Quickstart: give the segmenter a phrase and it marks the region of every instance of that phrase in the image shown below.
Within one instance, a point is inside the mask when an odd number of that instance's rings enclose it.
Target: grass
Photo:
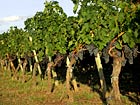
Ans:
[[[103,105],[103,103],[100,97],[99,93],[98,93],[90,88],[92,87],[78,83],[80,84],[79,91],[77,92],[72,91],[74,99],[74,102],[69,102],[66,92],[66,88],[65,83],[63,84],[61,84],[57,87],[55,89],[53,93],[48,92],[47,80],[40,80],[40,79],[38,76],[36,79],[37,84],[36,86],[34,85],[32,80],[30,80],[25,83],[23,83],[19,80],[12,80],[9,74],[9,72],[5,71],[1,72],[0,70],[0,105]],[[122,96],[122,98],[124,105],[137,105],[129,100],[128,97],[124,96]],[[27,78],[29,78],[28,76]]]

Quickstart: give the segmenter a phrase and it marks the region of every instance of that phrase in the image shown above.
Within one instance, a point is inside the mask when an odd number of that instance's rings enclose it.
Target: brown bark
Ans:
[[[34,71],[33,70],[33,67],[32,62],[30,57],[29,59],[29,64],[30,72]]]
[[[10,70],[10,65],[11,65],[9,61],[7,64],[7,68],[6,68],[9,72]],[[12,73],[11,74],[12,76]]]
[[[113,60],[113,69],[111,77],[112,91],[112,97],[113,97],[116,104],[121,104],[121,96],[119,88],[119,73],[120,75],[122,64],[121,66],[122,62],[122,58],[120,57],[114,57]]]
[[[111,81],[112,87],[111,96],[113,100],[112,99],[113,103],[117,104],[115,105],[120,105],[122,103],[121,100],[121,96],[119,88],[119,76],[121,71],[122,63],[123,59],[124,61],[124,54],[122,50],[122,55],[120,56],[117,54],[119,53],[117,49],[116,50],[114,45],[113,45],[116,40],[117,42],[118,38],[119,38],[123,35],[124,35],[125,32],[122,32],[118,34],[111,42],[109,46],[109,52],[108,50],[109,55],[113,58],[113,69],[111,77]],[[119,44],[123,47],[121,43]]]
[[[67,56],[67,65],[68,69],[67,67],[66,80],[66,86],[68,97],[70,102],[71,102],[75,101],[73,99],[73,95],[71,91],[70,90],[70,84],[72,77],[72,69],[73,71],[72,67],[74,63],[75,65],[75,61],[76,62],[74,57],[73,56],[69,62],[69,58]],[[74,87],[76,90],[77,92],[77,86],[76,88],[77,84],[78,83],[74,83]]]
[[[78,92],[78,89],[76,79],[73,79],[72,82],[73,87],[75,92]]]
[[[50,90],[48,91],[51,92],[52,90],[51,83],[52,85],[51,78],[51,70],[54,63],[53,62],[49,62],[51,63],[48,63],[47,67],[47,71],[48,81],[48,86]]]
[[[37,67],[37,63],[34,63],[34,67],[32,72],[33,74],[32,73],[32,78],[33,86],[36,86],[37,82],[36,81],[36,73]]]
[[[2,72],[4,67],[3,64],[4,66],[4,61],[0,59],[0,69]]]
[[[51,58],[50,57],[50,61],[49,59],[50,63],[48,63],[47,68],[46,72],[47,70],[48,80],[48,86],[51,88],[48,88],[52,90],[51,91],[52,93],[57,85],[58,87],[59,82],[58,81],[57,74],[54,70],[53,68],[55,68],[60,62],[63,58],[64,57],[59,55],[55,58],[54,62],[51,62]],[[52,84],[51,77],[51,73],[54,80]]]
[[[118,51],[117,50],[113,51],[112,50],[116,47],[112,47],[111,49],[110,47],[109,53],[110,55],[113,59],[113,69],[111,77],[111,81],[112,87],[111,96],[113,100],[113,104],[114,103],[118,105],[122,103],[121,98],[121,96],[119,88],[119,76],[121,71],[122,63],[123,59],[124,61],[124,54],[122,51],[122,57],[120,57],[117,55]]]
[[[21,64],[20,67],[22,70],[22,82],[23,84],[26,80],[25,79],[25,71],[27,63],[27,60],[25,60],[23,64],[23,68]]]
[[[113,49],[116,47],[111,47],[109,51],[110,56],[113,58],[113,69],[111,77],[111,84],[112,86],[111,95],[113,103],[118,104],[116,105],[121,105],[122,101],[121,100],[121,96],[119,88],[119,76],[121,71],[122,63],[123,59],[124,61],[124,54],[122,51],[122,56],[119,57],[117,54],[118,54],[118,51],[116,50],[113,51]]]

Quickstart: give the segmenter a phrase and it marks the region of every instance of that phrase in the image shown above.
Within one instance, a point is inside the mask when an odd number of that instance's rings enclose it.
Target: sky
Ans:
[[[28,18],[34,16],[36,12],[41,11],[43,11],[44,7],[44,2],[47,0],[1,0],[0,7],[0,33],[7,31],[10,27],[11,26],[16,26],[20,28],[24,28],[24,21]],[[72,11],[73,7],[73,2],[72,4],[71,0],[55,0],[59,2],[59,4],[63,9],[68,16],[70,16],[74,15]]]

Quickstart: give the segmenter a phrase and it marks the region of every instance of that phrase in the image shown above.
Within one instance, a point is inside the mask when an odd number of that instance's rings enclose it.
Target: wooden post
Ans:
[[[106,89],[107,91],[106,87],[106,83],[103,71],[103,69],[100,57],[99,53],[98,52],[95,58],[96,63],[99,75],[100,79],[100,83],[103,94],[103,98],[106,99]]]
[[[51,75],[51,71],[53,64],[53,62],[49,62],[51,63],[48,63],[47,68],[46,72],[47,70],[48,82],[49,92],[52,92],[52,88]]]
[[[36,76],[37,63],[34,63],[34,67],[32,73],[32,77],[33,87],[37,85]]]
[[[37,64],[37,66],[40,76],[42,73],[39,63],[36,52],[37,51],[33,50],[34,57]],[[32,45],[32,38],[33,37],[29,36],[29,40],[31,43]]]
[[[33,70],[32,61],[31,63],[31,58],[29,58],[29,64],[30,72],[34,71]]]
[[[17,72],[15,68],[14,64],[11,60],[10,62],[10,65],[12,69],[13,75],[13,79],[17,80],[18,79],[17,76]]]
[[[33,50],[34,57],[37,64],[39,64],[37,66],[40,76],[42,73],[39,63],[36,53],[36,52],[37,51]]]
[[[54,81],[54,86],[58,86],[59,84],[59,82],[57,78],[57,73],[53,70],[52,69],[52,74]]]

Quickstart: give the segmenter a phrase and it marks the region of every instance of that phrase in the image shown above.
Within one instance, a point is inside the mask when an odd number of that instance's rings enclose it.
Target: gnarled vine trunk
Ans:
[[[4,63],[3,65],[3,60],[0,59],[0,70],[3,71],[4,65],[3,67]]]
[[[20,68],[22,69],[22,83],[26,82],[25,74],[27,62],[26,58],[25,61],[23,63],[23,68],[21,64]]]
[[[112,94],[112,98],[113,98],[115,103],[117,104],[115,105],[120,105],[121,103],[121,96],[119,88],[119,75],[121,71],[122,63],[122,58],[120,57],[114,57],[113,60],[113,69],[111,77],[112,91],[111,96]]]
[[[111,77],[111,81],[112,89],[110,98],[111,97],[114,105],[114,103],[117,105],[118,105],[122,104],[120,91],[119,88],[119,76],[121,71],[122,63],[124,60],[124,52],[122,51],[120,56],[120,52],[116,49],[115,50],[115,46],[113,45],[116,40],[118,40],[118,38],[122,36],[124,33],[125,32],[120,32],[122,33],[118,34],[118,36],[113,39],[110,43],[108,52],[109,54],[113,59],[113,69]]]
[[[52,85],[51,78],[51,70],[54,63],[52,62],[50,62],[51,63],[48,63],[47,68],[46,72],[47,70],[48,82],[48,86],[50,90],[48,91],[51,92],[52,90],[51,83]]]
[[[52,72],[52,76],[54,80],[53,83],[51,91],[52,93],[54,91],[55,87],[56,87],[60,84],[59,83],[57,74],[54,70],[53,68]]]
[[[36,81],[36,75],[37,63],[34,63],[34,67],[32,73],[32,78],[33,86],[36,86],[37,82]]]
[[[67,65],[68,69],[67,67],[66,80],[66,84],[67,94],[70,101],[71,102],[73,102],[74,101],[73,96],[73,95],[70,90],[71,84],[70,86],[71,79],[72,81],[72,85],[73,85],[75,91],[78,91],[77,83],[75,79],[74,79],[72,80],[72,79],[73,73],[72,75],[73,70],[72,66],[75,62],[75,58],[73,56],[69,62],[69,58],[67,56],[67,63],[66,61]]]
[[[66,87],[68,96],[71,101],[73,101],[73,96],[70,91],[70,83],[71,77],[70,76],[71,72],[71,68],[69,67],[67,68],[66,79]]]

